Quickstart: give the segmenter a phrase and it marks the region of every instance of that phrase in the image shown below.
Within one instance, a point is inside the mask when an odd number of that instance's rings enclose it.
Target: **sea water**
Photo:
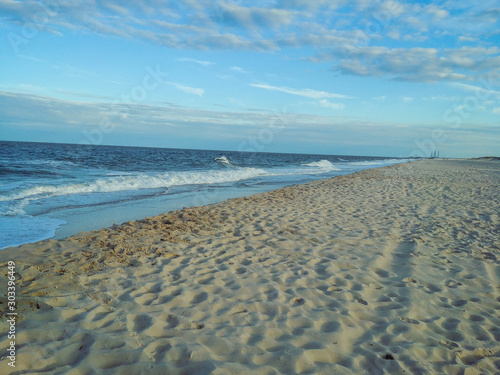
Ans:
[[[49,238],[61,238],[83,231],[97,229],[186,207],[214,203],[227,199],[275,189],[284,186],[351,173],[365,169],[405,162],[409,159],[357,156],[260,153],[110,146],[12,142],[0,142],[0,249]]]

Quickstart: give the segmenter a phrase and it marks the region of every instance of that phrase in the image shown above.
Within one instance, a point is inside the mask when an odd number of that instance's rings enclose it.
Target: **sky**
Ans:
[[[473,157],[500,154],[500,2],[496,0],[473,1],[319,0],[182,0],[176,1],[0,0],[0,140],[223,150],[410,157],[425,157],[435,150],[445,157]]]

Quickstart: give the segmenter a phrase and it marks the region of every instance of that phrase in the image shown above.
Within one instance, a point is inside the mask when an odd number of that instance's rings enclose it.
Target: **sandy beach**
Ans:
[[[488,160],[424,160],[303,184],[211,205],[191,208],[91,232],[81,233],[63,240],[49,240],[2,250],[0,284],[2,317],[0,351],[0,373],[5,374],[431,374],[500,374],[500,161]],[[7,314],[8,261],[15,262],[16,281],[15,368],[10,366]]]

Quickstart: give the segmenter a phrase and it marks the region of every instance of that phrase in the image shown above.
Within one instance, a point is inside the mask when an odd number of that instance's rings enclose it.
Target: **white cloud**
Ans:
[[[196,95],[201,96],[205,93],[204,89],[199,88],[195,88],[183,85],[183,84],[176,83],[174,82],[170,82],[166,81],[165,83],[175,87],[177,89],[186,93]]]
[[[401,38],[401,32],[398,30],[394,28],[393,28],[389,31],[388,31],[386,35],[390,38],[396,40],[400,40]]]
[[[396,18],[403,14],[406,10],[406,8],[405,10],[406,5],[400,1],[390,0],[385,0],[381,5],[381,9],[387,11],[394,18]]]
[[[467,42],[475,42],[479,40],[479,38],[466,36],[459,36],[458,39],[458,41],[462,42],[466,41]]]
[[[351,97],[345,95],[310,89],[297,89],[286,87],[279,87],[263,84],[250,84],[250,86],[264,89],[272,91],[277,91],[289,94],[294,95],[315,99],[330,98],[341,98],[346,99]]]
[[[412,97],[402,97],[402,101],[406,103],[409,103],[413,101],[415,99]]]
[[[483,80],[481,86],[476,86],[474,85],[455,82],[451,84],[452,86],[463,89],[467,91],[471,91],[475,93],[477,97],[483,98],[485,100],[492,95],[500,98],[500,91],[495,90],[492,88],[493,84],[487,80]]]
[[[251,72],[247,71],[240,67],[236,66],[232,66],[231,68],[230,66],[230,69],[239,73],[242,73],[247,74]]]
[[[495,107],[497,108],[493,108],[492,111],[494,114],[500,114],[500,107]]]
[[[388,76],[393,79],[407,81],[425,81],[430,82],[443,80],[456,81],[479,78],[484,71],[500,71],[500,50],[496,47],[489,48],[479,47],[463,47],[459,49],[446,49],[442,50],[434,48],[394,48],[371,46],[351,46],[347,53],[341,50],[332,52],[328,55],[323,55],[323,59],[334,59],[342,58],[333,69],[344,74],[364,76]],[[468,75],[463,72],[468,71]]]
[[[424,42],[430,39],[429,38],[427,35],[423,35],[416,33],[414,34],[408,34],[404,35],[402,39],[405,41],[420,42]]]
[[[200,65],[207,66],[214,65],[215,63],[208,61],[203,61],[190,58],[180,58],[176,60],[178,61],[185,62],[192,62]]]
[[[459,97],[437,96],[432,96],[430,97],[426,97],[422,98],[423,100],[432,101],[458,101],[459,99]]]
[[[277,28],[288,25],[295,19],[294,11],[286,9],[278,9],[267,6],[268,7],[258,7],[256,6],[246,7],[234,4],[230,4],[226,2],[220,2],[218,5],[221,11],[221,21],[227,24],[241,27],[249,29],[253,29],[263,27]]]
[[[450,15],[448,11],[437,6],[438,5],[431,4],[426,6],[425,5],[424,11],[428,14],[438,19],[441,19],[446,18]]]
[[[323,99],[319,101],[319,102],[322,107],[329,108],[337,110],[340,110],[345,109],[345,105],[341,103],[332,103],[325,99]]]

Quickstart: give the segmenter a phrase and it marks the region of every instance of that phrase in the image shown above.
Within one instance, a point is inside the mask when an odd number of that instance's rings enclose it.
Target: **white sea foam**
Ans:
[[[231,165],[231,164],[227,158],[226,156],[222,156],[220,157],[216,157],[214,160],[221,164],[227,165]]]
[[[251,168],[238,168],[229,170],[217,171],[185,172],[172,172],[154,175],[140,174],[139,175],[111,177],[106,179],[99,179],[91,182],[76,184],[55,186],[47,185],[33,187],[25,189],[12,195],[0,196],[0,201],[9,201],[29,198],[34,199],[76,194],[107,193],[122,191],[131,191],[145,189],[150,189],[169,188],[173,186],[205,184],[213,184],[233,182],[270,174],[263,169]]]
[[[303,164],[301,165],[306,166],[319,168],[324,170],[333,171],[340,171],[340,169],[334,166],[330,161],[324,159],[319,161]]]
[[[353,162],[347,163],[351,165],[366,166],[375,166],[380,165],[378,166],[385,165],[403,163],[411,160],[409,159],[382,159],[380,160],[374,160],[357,162]]]
[[[19,200],[15,202],[7,209],[1,214],[4,216],[9,216],[13,217],[18,216],[22,216],[26,215],[24,208],[30,203],[31,199],[27,198],[28,199]]]
[[[133,175],[133,173],[132,172],[116,171],[110,171],[105,173],[108,176],[124,176]]]

